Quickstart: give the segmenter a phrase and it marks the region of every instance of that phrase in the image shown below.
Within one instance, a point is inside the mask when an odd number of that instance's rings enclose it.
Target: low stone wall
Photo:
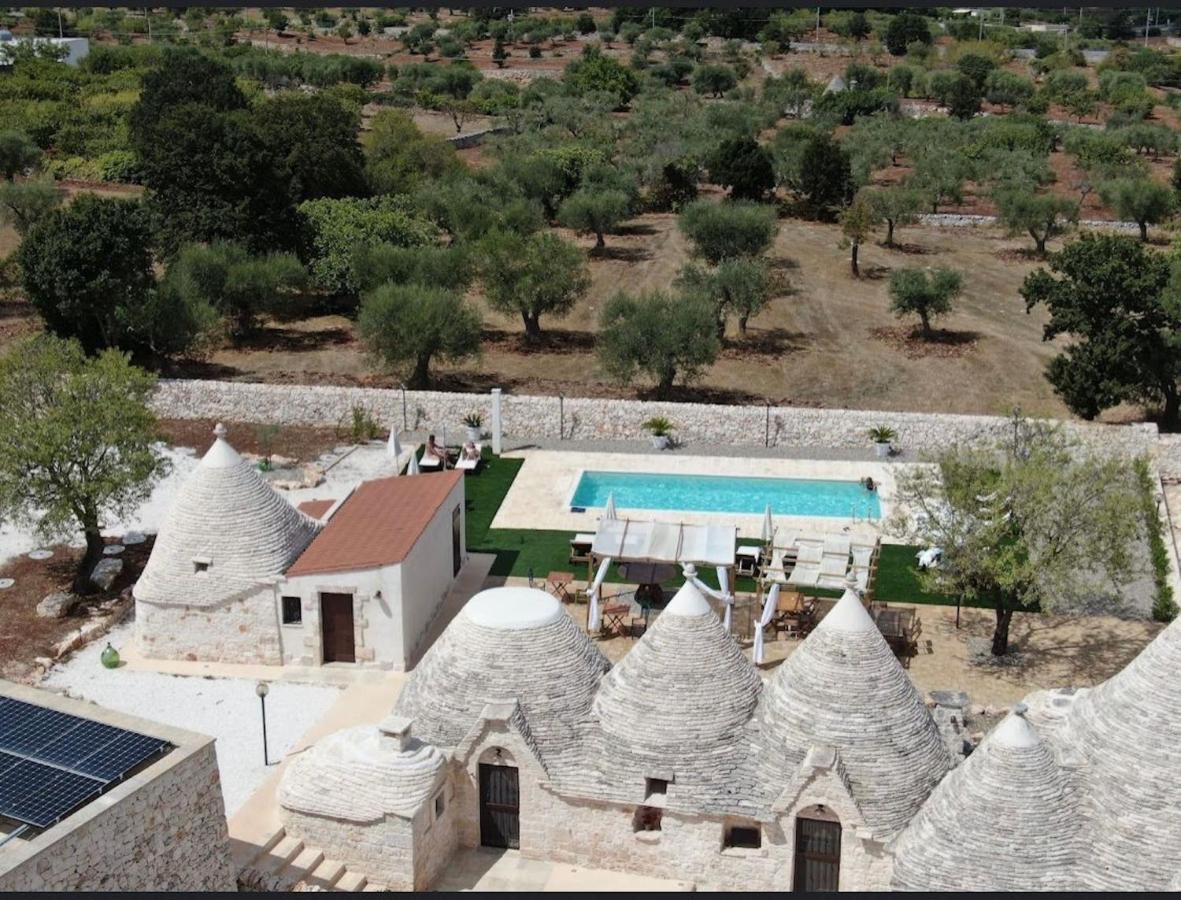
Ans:
[[[465,149],[482,144],[487,137],[510,133],[511,129],[506,126],[497,126],[477,131],[461,134],[448,138],[448,142],[456,149]]]
[[[647,437],[640,425],[650,417],[664,415],[672,421],[681,442],[745,446],[844,448],[869,449],[868,429],[881,423],[897,430],[896,446],[917,453],[936,451],[954,444],[996,439],[1008,434],[1009,422],[1005,417],[770,406],[736,406],[608,399],[546,397],[508,394],[502,396],[503,435],[513,439],[635,440]],[[461,437],[463,416],[479,412],[487,429],[491,424],[492,395],[363,388],[257,384],[237,382],[161,380],[154,402],[158,415],[174,418],[209,418],[260,423],[347,426],[354,404],[365,408],[382,426],[411,431],[447,431],[449,442]],[[1065,426],[1089,446],[1130,456],[1153,451],[1159,441],[1155,424],[1118,426],[1069,422]],[[1181,475],[1181,441],[1168,440],[1167,461],[1173,471]]]

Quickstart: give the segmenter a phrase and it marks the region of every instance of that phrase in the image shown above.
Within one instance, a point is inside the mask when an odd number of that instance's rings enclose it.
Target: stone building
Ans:
[[[287,833],[392,886],[423,890],[456,849],[483,846],[516,847],[527,857],[668,877],[719,889],[988,890],[1164,889],[1181,874],[1181,792],[1174,777],[1181,760],[1181,623],[1169,627],[1125,670],[1095,690],[1039,692],[1020,705],[965,759],[958,758],[853,591],[849,591],[765,684],[692,584],[686,584],[622,661],[612,668],[554,598],[520,587],[486,591],[472,599],[414,671],[385,723],[332,735],[301,756],[283,777],[279,800]]]
[[[410,477],[390,477],[357,484],[344,498],[306,503],[298,510],[268,484],[255,467],[232,449],[219,425],[215,441],[179,491],[135,589],[137,643],[146,657],[244,663],[317,665],[336,661],[403,670],[411,665],[465,558],[463,475],[454,471]]]
[[[0,891],[232,891],[237,890],[213,738],[143,720],[37,689],[0,681],[0,727],[6,749],[0,757]],[[39,743],[12,739],[19,724],[23,735],[47,735],[64,721],[83,730],[82,746],[100,748],[103,767],[123,754],[116,740],[102,742],[129,732],[167,742],[169,750],[126,772],[104,792],[87,800],[47,827],[32,827],[18,819],[6,819],[6,812],[35,818],[44,805],[69,796],[81,778],[75,771],[65,769],[56,781],[51,774],[53,767],[37,759],[61,760],[61,740],[38,752]],[[18,722],[9,700],[39,719]],[[17,758],[12,751],[18,743],[31,758]]]

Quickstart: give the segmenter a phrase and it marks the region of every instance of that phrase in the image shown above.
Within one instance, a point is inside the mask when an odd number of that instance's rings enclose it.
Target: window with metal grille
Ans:
[[[724,848],[734,848],[757,849],[761,847],[761,829],[756,825],[730,825],[725,828],[723,844]]]

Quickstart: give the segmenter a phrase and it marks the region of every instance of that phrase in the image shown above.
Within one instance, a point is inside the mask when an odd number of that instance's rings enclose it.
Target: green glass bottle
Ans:
[[[113,669],[118,667],[120,663],[120,657],[118,651],[108,642],[106,648],[102,651],[101,658],[101,662],[104,667],[109,669]]]

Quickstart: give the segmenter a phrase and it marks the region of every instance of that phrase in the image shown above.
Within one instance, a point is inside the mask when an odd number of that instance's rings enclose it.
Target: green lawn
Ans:
[[[586,578],[585,568],[569,564],[569,542],[574,533],[565,531],[522,529],[492,529],[491,523],[524,460],[494,457],[485,449],[484,462],[478,472],[465,476],[466,504],[466,538],[469,551],[496,554],[491,575],[527,577],[531,572],[536,579],[544,579],[550,571],[578,569],[575,577]],[[888,602],[946,605],[955,605],[954,597],[922,591],[917,578],[915,556],[919,548],[905,545],[882,545],[875,599]],[[738,591],[754,592],[756,585],[751,578],[739,578],[735,587]],[[713,569],[701,573],[702,581],[714,587],[718,584]],[[836,597],[840,591],[819,589],[809,592],[819,596]],[[614,569],[608,576],[609,581],[624,581]],[[673,589],[679,586],[681,579],[677,577],[664,586]],[[758,540],[742,539],[741,544],[754,545]]]

